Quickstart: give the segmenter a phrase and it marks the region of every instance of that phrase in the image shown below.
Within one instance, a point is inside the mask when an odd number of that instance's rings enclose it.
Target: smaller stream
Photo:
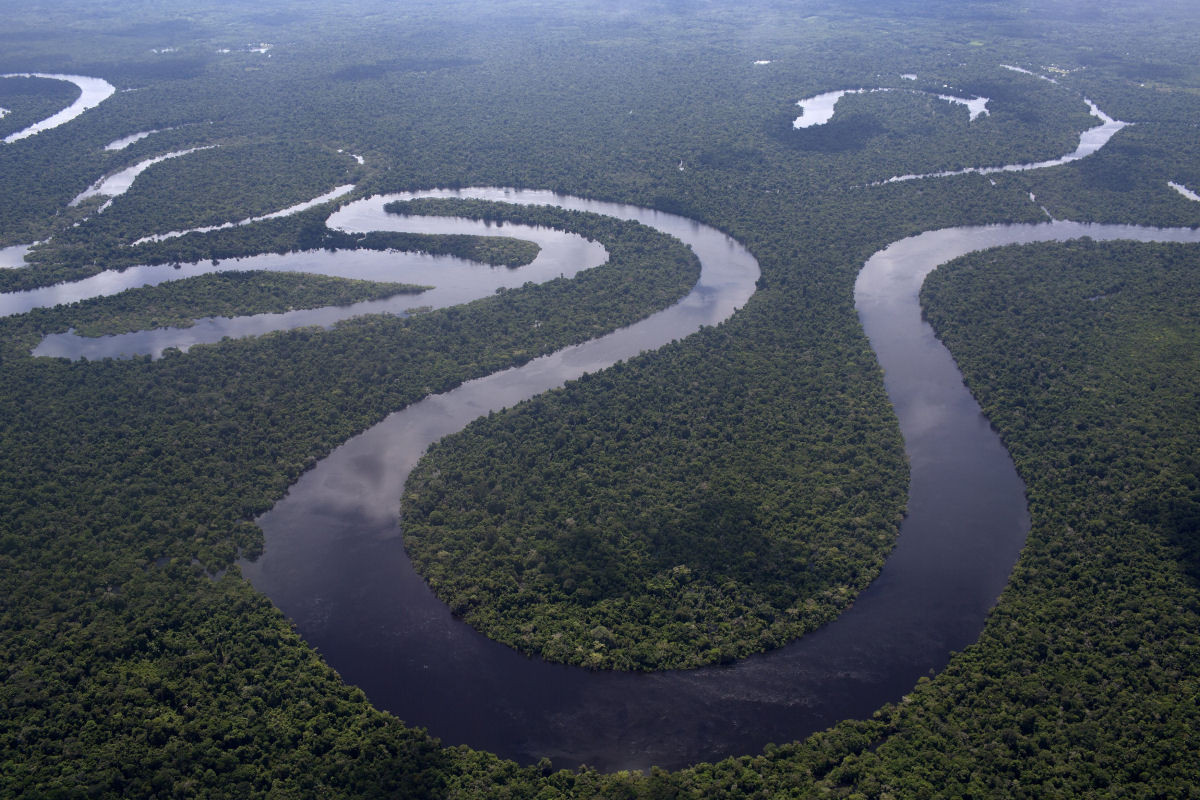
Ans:
[[[1084,158],[1095,153],[1105,146],[1114,135],[1130,123],[1114,119],[1100,109],[1091,100],[1084,98],[1085,102],[1094,117],[1100,120],[1100,124],[1082,132],[1076,150],[1058,158],[1035,162],[988,167],[973,167],[957,170],[918,174],[907,174],[890,178],[875,185],[931,178],[941,178],[969,174],[987,175],[1002,172],[1011,172],[1043,169],[1063,165]]]
[[[68,205],[73,207],[92,197],[105,196],[111,198],[121,195],[128,191],[139,176],[150,167],[167,160],[182,157],[197,151],[211,149],[216,146],[207,146],[191,148],[168,153],[150,158],[137,163],[99,180],[72,200]],[[98,210],[102,212],[109,206],[107,202]]]
[[[263,221],[291,216],[331,201],[339,199],[351,193],[357,187],[351,183],[337,187],[319,196],[281,210],[232,222],[228,222],[220,224],[145,236],[132,242],[132,247],[149,242],[157,242],[184,236],[193,233],[200,234],[244,226]]]
[[[453,257],[409,252],[384,252],[367,250],[313,251],[285,254],[269,254],[214,263],[208,261],[176,267],[165,265],[135,267],[119,272],[105,272],[80,281],[0,296],[0,316],[115,293],[127,289],[227,270],[259,270],[297,272],[434,286],[427,291],[341,306],[237,317],[204,317],[188,328],[161,328],[95,338],[66,333],[47,335],[32,354],[77,359],[147,355],[157,358],[168,348],[188,349],[192,345],[316,325],[326,327],[351,317],[377,313],[407,315],[413,307],[444,308],[488,296],[502,288],[515,289],[529,282],[540,283],[598,266],[607,260],[607,252],[601,245],[565,231],[507,223],[502,225],[453,217],[404,216],[385,213],[383,206],[391,200],[412,198],[410,194],[369,198],[349,204],[327,220],[329,225],[348,232],[395,231],[418,233],[450,233],[487,236],[504,235],[535,242],[542,249],[531,263],[519,268],[493,267]]]
[[[172,130],[171,127],[166,129],[156,129],[135,133],[110,142],[103,148],[107,151],[117,151],[122,150],[141,140],[164,130]]]

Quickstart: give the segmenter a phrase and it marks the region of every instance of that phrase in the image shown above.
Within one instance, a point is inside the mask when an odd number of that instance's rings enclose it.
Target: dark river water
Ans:
[[[755,259],[740,244],[712,228],[668,213],[531,191],[479,189],[420,193],[552,204],[633,219],[678,237],[692,247],[702,263],[701,279],[684,300],[629,327],[425,399],[350,440],[302,477],[260,522],[267,541],[260,560],[242,565],[243,573],[296,623],[299,631],[348,682],[362,687],[373,703],[453,744],[466,744],[529,763],[547,756],[558,766],[592,765],[603,770],[685,765],[759,751],[769,742],[792,741],[846,718],[863,717],[908,693],[921,676],[937,673],[954,653],[975,641],[1011,570],[1030,527],[1023,487],[1003,447],[967,391],[951,357],[922,320],[916,294],[927,272],[957,255],[1002,244],[1078,238],[1199,242],[1200,230],[1064,223],[961,228],[930,232],[894,243],[868,260],[858,279],[854,296],[860,319],[885,371],[886,388],[898,415],[911,468],[908,512],[895,547],[879,576],[836,621],[786,647],[727,666],[647,674],[588,671],[527,658],[456,621],[414,572],[403,549],[398,510],[404,479],[428,445],[479,417],[726,319],[749,300],[759,273]],[[116,291],[142,281],[157,282],[216,267],[199,265],[178,271],[159,268],[113,273],[36,292],[0,295],[0,314]],[[222,267],[292,269],[393,279],[382,254],[340,253],[238,260]],[[551,277],[597,264],[604,254],[594,243],[566,236],[560,247],[543,238],[543,264],[489,275],[506,282]],[[351,204],[329,222],[346,230],[396,229],[407,225],[380,210],[388,197]],[[216,322],[215,335],[246,335],[246,321],[280,314]],[[428,278],[446,271],[446,260],[425,261]],[[460,265],[467,285],[479,280],[479,268]],[[464,232],[461,221],[420,223]],[[419,265],[401,279],[425,284]],[[514,226],[485,232],[533,236]]]

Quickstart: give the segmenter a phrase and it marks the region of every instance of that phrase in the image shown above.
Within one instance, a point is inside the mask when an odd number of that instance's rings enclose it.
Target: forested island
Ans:
[[[525,764],[438,735],[437,720],[398,719],[350,682],[241,572],[264,548],[258,520],[328,453],[401,407],[631,325],[681,301],[697,282],[698,259],[678,240],[638,223],[565,209],[446,199],[399,202],[388,211],[488,220],[497,236],[342,232],[325,221],[357,198],[446,187],[538,188],[677,214],[724,232],[750,250],[762,271],[752,297],[725,321],[482,419],[434,446],[400,496],[403,536],[395,538],[459,624],[536,658],[602,671],[740,669],[835,620],[880,573],[905,517],[909,464],[881,371],[854,309],[854,279],[870,255],[903,238],[940,228],[1066,220],[1197,228],[1200,204],[1171,186],[1200,187],[1195,9],[1190,3],[1049,3],[1029,10],[992,3],[618,3],[320,3],[301,0],[238,8],[221,3],[7,8],[0,77],[0,132],[6,138],[71,105],[80,87],[34,74],[97,76],[117,91],[73,119],[0,146],[0,247],[31,246],[17,266],[0,268],[4,298],[140,265],[215,262],[232,270],[0,317],[0,795],[36,797],[1189,797],[1196,792],[1200,619],[1197,245],[1080,241],[988,249],[941,266],[926,283],[921,304],[1027,485],[1030,537],[976,641],[870,715],[755,751],[632,771],[564,762],[552,745]],[[425,314],[377,315],[136,358],[69,361],[30,355],[46,333],[110,334],[417,292],[419,285],[235,269],[238,258],[269,253],[403,251],[464,258],[518,274],[539,248],[503,234],[508,223],[566,229],[604,246],[604,265]],[[1054,166],[886,182],[893,177],[1062,161],[1098,123],[1093,108],[1127,124],[1092,154]],[[859,87],[839,99],[828,122],[795,128],[799,100]],[[167,154],[116,194],[74,201],[103,179]],[[945,97],[987,98],[983,115]]]

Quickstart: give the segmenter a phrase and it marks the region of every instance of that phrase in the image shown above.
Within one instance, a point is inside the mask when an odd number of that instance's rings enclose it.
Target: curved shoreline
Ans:
[[[0,248],[0,269],[21,269],[26,267],[25,257],[33,246],[31,243],[24,245],[16,245]]]
[[[879,87],[836,90],[800,100],[795,104],[801,108],[801,115],[793,120],[793,128],[798,130],[823,125],[832,120],[837,102],[845,95],[898,92],[931,96],[950,103],[964,106],[968,111],[970,123],[979,117],[990,113],[987,107],[990,98],[978,96],[969,98],[923,90],[903,87]]]
[[[1100,124],[1081,132],[1076,150],[1058,158],[1035,162],[986,167],[973,167],[939,172],[901,175],[867,184],[873,186],[931,178],[940,178],[971,174],[987,175],[1003,172],[1026,171],[1059,166],[1092,155],[1106,145],[1117,132],[1131,123],[1114,119],[1101,110],[1094,102],[1085,97],[1084,100],[1093,116],[1100,120]],[[826,124],[834,118],[836,105],[843,96],[850,94],[869,94],[895,91],[933,96],[946,101],[967,106],[970,121],[975,121],[980,115],[989,114],[987,107],[988,98],[978,97],[970,99],[916,89],[881,87],[836,90],[797,101],[802,114],[793,121],[793,129],[799,130]],[[1005,68],[1023,72],[1027,71],[1005,66]]]
[[[112,294],[128,289],[217,272],[258,270],[302,272],[368,280],[391,281],[435,286],[418,295],[407,294],[348,305],[228,318],[202,318],[189,328],[162,328],[94,338],[65,333],[47,335],[35,348],[32,355],[77,359],[149,355],[156,359],[168,348],[188,349],[191,345],[217,342],[226,337],[245,337],[315,325],[326,327],[351,317],[379,313],[405,315],[412,307],[442,308],[485,297],[501,288],[516,289],[528,282],[540,283],[602,265],[609,256],[602,245],[561,230],[507,223],[503,227],[464,218],[396,215],[386,213],[382,207],[393,199],[409,199],[411,194],[381,195],[353,202],[332,215],[326,223],[345,232],[387,231],[488,236],[503,235],[535,241],[540,249],[534,261],[520,268],[491,267],[450,256],[435,256],[422,253],[361,250],[319,251],[261,255],[214,263],[203,261],[177,267],[168,264],[134,267],[118,272],[108,271],[75,282],[0,295],[0,316]]]
[[[1075,151],[1061,157],[1037,162],[989,167],[973,167],[957,170],[896,176],[870,185],[879,185],[931,178],[951,177],[968,174],[988,175],[1003,172],[1026,171],[1060,166],[1092,155],[1106,145],[1116,133],[1131,123],[1114,119],[1097,107],[1095,103],[1085,97],[1084,100],[1093,116],[1100,120],[1100,124],[1081,132],[1079,143]]]
[[[146,159],[99,179],[88,188],[79,194],[68,203],[68,207],[76,207],[89,198],[104,196],[110,199],[98,209],[97,214],[106,210],[112,199],[125,193],[130,189],[138,177],[150,167],[167,160],[182,157],[201,150],[213,149],[216,145],[210,145],[171,152]]]
[[[316,197],[276,211],[232,222],[149,235],[133,241],[130,246],[137,246],[144,243],[163,241],[195,233],[201,234],[244,226],[263,221],[291,216],[331,201],[339,199],[353,192],[358,187],[353,184],[343,184]]]
[[[65,81],[75,84],[81,91],[80,97],[66,108],[47,118],[5,137],[3,142],[11,143],[34,135],[43,131],[52,129],[72,120],[111,97],[117,91],[114,86],[103,79],[77,75],[38,73],[7,73],[0,76],[0,78],[38,78]]]

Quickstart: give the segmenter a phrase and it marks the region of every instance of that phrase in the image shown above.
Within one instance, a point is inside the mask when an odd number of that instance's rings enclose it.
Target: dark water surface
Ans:
[[[908,513],[896,547],[879,576],[835,622],[786,647],[729,666],[649,674],[597,672],[530,659],[487,639],[455,619],[413,571],[402,546],[397,514],[403,481],[427,445],[478,417],[727,317],[751,295],[758,267],[745,248],[711,228],[672,215],[533,192],[471,190],[471,195],[521,202],[549,202],[637,219],[678,236],[694,248],[702,263],[702,281],[681,303],[631,327],[417,403],[351,440],[302,477],[278,505],[259,520],[267,537],[265,555],[242,572],[296,622],[299,630],[349,682],[364,688],[373,703],[453,744],[463,743],[527,762],[549,756],[557,766],[592,765],[604,770],[683,765],[761,750],[766,743],[790,741],[850,717],[862,717],[909,691],[919,677],[941,670],[953,652],[974,642],[1009,575],[1030,526],[1023,488],[1009,457],[966,389],[952,359],[921,319],[916,293],[925,275],[939,263],[973,250],[1009,243],[1075,238],[1200,241],[1200,232],[1062,223],[951,229],[905,239],[874,255],[858,278],[855,304],[885,371],[887,390],[900,419],[912,470]]]

